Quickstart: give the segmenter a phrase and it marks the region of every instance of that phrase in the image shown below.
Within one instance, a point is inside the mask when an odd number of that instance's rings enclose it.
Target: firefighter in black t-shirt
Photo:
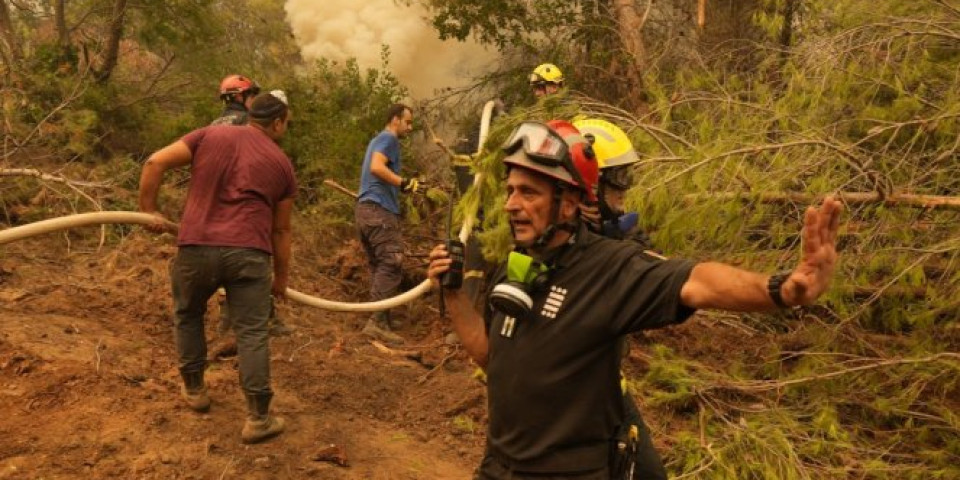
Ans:
[[[224,109],[218,118],[213,121],[210,125],[246,125],[248,117],[248,111],[253,99],[260,91],[259,85],[251,79],[242,75],[233,74],[226,77],[222,80],[219,88],[220,98],[224,104]]]
[[[640,159],[629,138],[623,130],[608,121],[596,118],[579,118],[572,122],[592,147],[599,169],[599,177],[597,185],[597,202],[595,206],[581,205],[581,218],[591,231],[608,238],[631,241],[643,248],[650,261],[660,261],[666,259],[653,251],[650,239],[637,225],[638,217],[637,212],[625,212],[625,194],[632,185],[630,170]],[[626,380],[621,371],[625,418],[618,434],[618,442],[622,442],[625,453],[633,452],[633,469],[635,477],[644,480],[667,480],[667,473],[660,456],[655,448],[636,401],[626,387]],[[626,336],[623,340],[623,354],[625,357],[629,347]]]
[[[507,194],[505,206],[516,248],[492,280],[487,307],[481,316],[461,290],[443,291],[454,326],[467,353],[487,371],[489,414],[487,453],[478,471],[478,479],[560,477],[578,480],[628,478],[616,454],[616,430],[623,421],[623,406],[619,384],[620,338],[627,333],[683,322],[697,309],[756,311],[813,303],[827,289],[836,264],[836,238],[842,206],[835,200],[827,197],[819,209],[811,208],[805,213],[802,259],[792,272],[769,276],[714,262],[697,263],[674,259],[651,263],[636,244],[599,237],[580,225],[578,204],[585,198],[593,202],[598,169],[581,134],[567,122],[526,122],[517,127],[504,146]],[[436,287],[451,261],[442,245],[431,251],[428,275]]]

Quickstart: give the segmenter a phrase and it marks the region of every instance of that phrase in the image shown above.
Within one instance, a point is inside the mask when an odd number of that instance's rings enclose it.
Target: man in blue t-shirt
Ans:
[[[368,145],[361,171],[361,185],[355,212],[355,218],[362,245],[368,257],[372,275],[371,286],[371,300],[376,301],[391,297],[396,294],[401,281],[401,269],[403,258],[403,247],[400,224],[399,192],[414,193],[421,187],[417,178],[401,178],[400,139],[405,137],[412,129],[412,109],[402,104],[392,104],[387,111],[385,128]],[[388,310],[373,313],[363,330],[365,335],[390,343],[402,343],[402,338],[392,332],[398,325],[391,322]]]

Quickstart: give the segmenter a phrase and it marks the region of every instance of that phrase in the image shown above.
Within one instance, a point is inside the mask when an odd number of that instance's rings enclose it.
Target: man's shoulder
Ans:
[[[596,268],[600,265],[606,265],[612,267],[616,265],[623,265],[627,262],[639,261],[643,264],[663,264],[662,267],[671,267],[683,265],[690,262],[675,259],[671,260],[652,252],[640,243],[629,240],[612,239],[592,232],[587,232],[578,242],[580,253],[577,260],[582,260],[582,265],[586,268]]]
[[[610,238],[597,234],[586,229],[584,229],[579,233],[580,237],[577,243],[578,249],[592,257],[607,257],[624,254],[628,255],[632,254],[636,250],[641,250],[638,245],[631,242]]]
[[[389,147],[400,142],[397,137],[387,130],[383,130],[376,136],[371,140],[371,145],[378,147]]]

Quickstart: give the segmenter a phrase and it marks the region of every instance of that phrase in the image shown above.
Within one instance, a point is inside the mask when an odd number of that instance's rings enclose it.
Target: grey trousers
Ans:
[[[204,316],[208,300],[220,286],[224,286],[233,327],[236,332],[241,386],[246,395],[272,394],[270,384],[269,351],[267,322],[271,305],[272,264],[270,255],[260,250],[245,248],[198,246],[186,246],[179,249],[171,269],[171,276],[175,314],[175,339],[180,371],[185,372],[203,371],[206,367],[207,347],[204,330]]]
[[[403,243],[400,228],[400,220],[398,216],[376,204],[363,202],[356,205],[355,212],[355,219],[361,242],[368,258],[371,272],[371,300],[376,301],[391,297],[397,293],[402,277]]]

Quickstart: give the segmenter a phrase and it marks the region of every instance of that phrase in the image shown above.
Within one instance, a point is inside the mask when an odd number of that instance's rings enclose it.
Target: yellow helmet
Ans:
[[[572,122],[586,139],[592,144],[600,169],[610,168],[628,165],[638,162],[640,159],[626,133],[614,124],[605,120],[594,118],[576,119]]]
[[[564,79],[562,71],[555,64],[545,63],[536,67],[530,75],[529,80],[529,84],[552,83],[562,85]]]

